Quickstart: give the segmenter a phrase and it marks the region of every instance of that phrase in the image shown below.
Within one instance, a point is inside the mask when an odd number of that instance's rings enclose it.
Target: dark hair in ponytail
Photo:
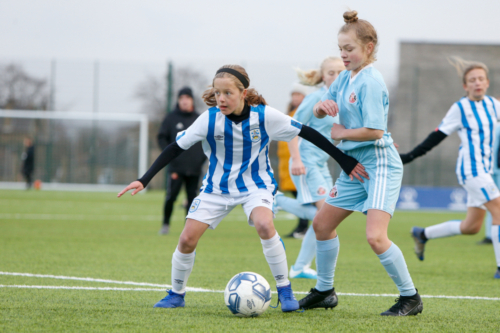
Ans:
[[[258,105],[262,104],[267,105],[267,103],[262,95],[259,94],[256,90],[252,88],[247,88],[247,94],[244,100],[250,105]],[[217,105],[215,94],[212,81],[212,86],[203,93],[202,97],[204,101],[207,105],[212,107]],[[241,92],[245,90],[242,82],[235,76],[229,73],[225,72],[221,72],[216,74],[213,81],[217,78],[230,78],[234,82],[236,86]],[[223,65],[220,69],[224,68],[228,68],[233,69],[237,71],[244,76],[246,80],[250,83],[250,80],[246,71],[244,68],[238,65]]]

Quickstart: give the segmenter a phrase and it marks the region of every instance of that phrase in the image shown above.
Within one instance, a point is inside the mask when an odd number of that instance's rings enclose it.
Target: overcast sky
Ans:
[[[77,1],[73,0],[0,0],[0,57],[10,59],[56,59],[155,62],[163,62],[167,59],[195,62],[227,63],[282,62],[296,65],[318,63],[327,55],[338,55],[336,36],[339,28],[343,24],[342,13],[349,8],[357,10],[360,18],[369,20],[378,31],[380,43],[377,65],[386,76],[394,75],[398,65],[398,42],[403,41],[417,41],[491,43],[500,44],[500,1],[496,0],[444,0],[394,1],[388,0],[368,1],[260,0],[244,1],[214,0],[210,1],[94,0]]]

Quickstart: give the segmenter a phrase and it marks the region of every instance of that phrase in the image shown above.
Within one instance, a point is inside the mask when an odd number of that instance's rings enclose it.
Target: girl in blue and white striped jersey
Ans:
[[[344,154],[319,133],[313,129],[266,105],[266,100],[253,89],[249,89],[250,80],[244,68],[236,65],[225,65],[217,71],[211,88],[204,93],[203,98],[211,108],[205,112],[186,130],[178,134],[176,142],[166,148],[142,178],[132,183],[117,195],[120,196],[133,188],[132,196],[143,189],[157,172],[167,165],[170,161],[196,143],[201,141],[204,152],[209,159],[209,165],[200,194],[192,203],[176,250],[172,259],[172,290],[168,290],[168,295],[154,306],[168,308],[183,307],[186,284],[194,264],[196,246],[203,233],[209,228],[214,229],[233,208],[241,204],[248,220],[249,225],[255,226],[263,247],[264,254],[277,284],[278,296],[282,311],[287,312],[298,309],[298,303],[294,297],[288,277],[287,261],[284,246],[274,227],[272,210],[273,198],[277,188],[268,156],[270,140],[289,141],[297,135],[312,142],[336,159],[347,174],[360,180],[362,175],[367,177],[363,167],[353,158]]]
[[[486,209],[491,213],[492,217],[491,235],[496,259],[497,268],[494,278],[500,279],[500,192],[492,178],[493,166],[499,162],[493,160],[493,149],[495,138],[495,126],[500,117],[500,102],[494,98],[486,95],[489,84],[488,69],[485,64],[478,62],[465,61],[459,58],[454,58],[452,63],[462,77],[463,87],[467,94],[457,102],[453,104],[437,129],[433,132],[419,145],[409,153],[401,155],[403,163],[408,163],[426,153],[452,133],[457,132],[461,140],[456,169],[459,184],[463,186],[468,195],[467,204],[468,208],[466,217],[463,221],[455,220],[424,228],[414,227],[411,232],[415,242],[415,252],[420,260],[424,260],[424,250],[426,242],[430,239],[446,237],[464,234],[473,235],[480,231],[484,218]]]

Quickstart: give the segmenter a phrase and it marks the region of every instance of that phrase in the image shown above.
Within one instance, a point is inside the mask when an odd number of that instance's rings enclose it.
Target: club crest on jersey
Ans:
[[[337,187],[335,185],[331,190],[329,194],[330,197],[333,198],[337,197],[338,195]]]
[[[255,128],[250,130],[250,137],[252,142],[259,142],[261,139],[261,133],[259,128]]]
[[[201,200],[199,199],[194,199],[190,207],[189,212],[191,213],[195,212],[198,208],[200,204]]]
[[[349,104],[350,102],[351,104],[356,102],[357,101],[357,97],[354,91],[350,94],[349,100]]]
[[[325,187],[321,186],[319,186],[317,190],[317,194],[321,196],[326,194],[327,191]]]

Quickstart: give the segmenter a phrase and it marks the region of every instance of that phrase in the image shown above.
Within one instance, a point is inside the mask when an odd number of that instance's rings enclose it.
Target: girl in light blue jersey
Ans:
[[[303,219],[313,220],[317,210],[321,208],[333,184],[327,163],[329,156],[320,149],[306,141],[294,137],[288,144],[291,157],[289,165],[292,180],[297,190],[297,199],[289,198],[278,192],[275,197],[276,206]],[[315,86],[323,84],[320,89],[308,95],[300,105],[293,118],[306,125],[314,128],[333,143],[330,137],[330,131],[334,122],[338,123],[338,117],[329,117],[325,119],[319,119],[313,116],[312,109],[339,75],[345,68],[341,59],[337,57],[328,57],[322,63],[319,70],[302,71],[297,69],[301,84]],[[311,224],[303,240],[299,254],[294,265],[290,269],[289,278],[301,278],[316,279],[316,271],[309,267],[316,254],[316,238]]]
[[[338,301],[333,286],[333,279],[339,248],[339,240],[336,230],[340,223],[354,211],[358,211],[367,215],[366,235],[369,244],[396,285],[400,294],[396,304],[381,314],[385,316],[398,316],[415,315],[422,312],[423,306],[421,299],[414,286],[401,251],[387,236],[387,231],[399,194],[403,172],[402,162],[394,146],[391,136],[387,131],[387,121],[389,102],[389,95],[382,76],[372,65],[375,60],[378,39],[376,31],[368,21],[358,20],[356,11],[343,13],[346,24],[339,30],[338,41],[342,59],[347,70],[341,73],[313,110],[316,117],[339,116],[339,124],[332,124],[331,139],[342,140],[338,147],[347,154],[359,160],[365,167],[370,179],[362,183],[356,180],[351,181],[343,171],[335,184],[324,204],[314,218],[313,225],[317,240],[317,254],[316,261],[318,273],[316,285],[305,298],[298,302],[303,309],[336,307]]]

